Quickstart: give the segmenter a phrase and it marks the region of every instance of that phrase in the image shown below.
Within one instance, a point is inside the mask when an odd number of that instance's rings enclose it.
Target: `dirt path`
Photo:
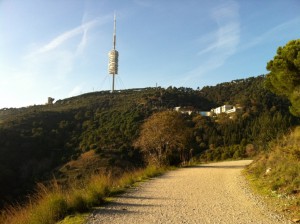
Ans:
[[[250,193],[245,182],[241,174],[243,167],[251,162],[250,160],[245,161],[234,161],[208,164],[206,165],[179,169],[175,171],[169,172],[163,176],[141,184],[138,188],[132,189],[127,193],[122,195],[113,202],[106,206],[98,208],[91,215],[87,224],[98,224],[111,223],[118,224],[135,223],[139,224],[158,223],[198,223],[196,224],[217,223],[231,224],[242,223],[268,224],[289,223],[284,221],[278,216],[269,212],[257,198]]]

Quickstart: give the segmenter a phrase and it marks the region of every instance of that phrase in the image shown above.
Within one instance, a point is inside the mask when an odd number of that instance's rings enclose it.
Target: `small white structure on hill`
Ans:
[[[182,114],[186,114],[190,115],[194,112],[192,108],[186,107],[188,108],[182,108],[179,106],[180,107],[175,107],[174,110],[178,112],[181,112]]]
[[[240,109],[242,108],[231,105],[226,105],[225,103],[225,105],[215,108],[211,109],[211,111],[204,111],[198,112],[203,116],[209,116],[218,115],[222,113],[231,114],[236,112]]]
[[[227,114],[236,112],[236,107],[231,105],[224,105],[213,109],[211,109],[211,112],[218,115],[219,114],[223,113],[227,113]]]
[[[195,111],[195,109],[191,107],[183,107],[183,108],[179,106],[174,108],[175,111],[185,114],[189,114],[190,115],[194,112],[196,112],[203,116],[209,117],[210,116],[218,115],[222,113],[231,114],[235,113],[242,108],[238,106],[229,105],[225,104],[225,105],[215,108],[214,108],[209,111]]]

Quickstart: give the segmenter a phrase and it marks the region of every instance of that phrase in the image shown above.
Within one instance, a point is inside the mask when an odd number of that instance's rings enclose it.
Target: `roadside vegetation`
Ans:
[[[262,193],[276,199],[274,203],[281,205],[280,212],[286,213],[295,222],[300,222],[300,126],[298,126],[288,135],[282,136],[269,142],[266,148],[265,152],[261,152],[254,162],[248,167],[247,172],[250,179],[257,190]],[[285,46],[278,48],[277,53],[271,61],[267,64],[267,68],[270,72],[266,78],[266,85],[272,92],[285,97],[291,101],[290,112],[296,116],[300,117],[300,39],[288,42]]]
[[[48,186],[39,184],[34,195],[31,198],[30,202],[26,205],[16,205],[8,207],[3,211],[0,217],[0,223],[7,224],[53,224],[71,214],[86,212],[96,206],[103,204],[108,196],[112,196],[123,191],[137,182],[142,181],[155,176],[161,175],[167,169],[162,167],[158,168],[151,166],[147,167],[147,168],[125,173],[121,177],[115,178],[111,175],[93,175],[85,180],[72,183],[66,188],[62,187],[55,182]]]
[[[273,201],[273,205],[279,205],[278,211],[285,214],[293,219],[297,220],[300,219],[300,146],[300,127],[298,127],[288,135],[273,141],[269,144],[268,151],[261,154],[246,170],[248,178],[258,192],[263,195],[268,197]]]

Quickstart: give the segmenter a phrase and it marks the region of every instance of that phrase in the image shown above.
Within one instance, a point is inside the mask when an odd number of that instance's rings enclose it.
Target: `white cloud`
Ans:
[[[289,30],[291,30],[291,26],[295,31],[295,35],[296,33],[295,39],[298,38],[299,32],[299,28],[297,31],[297,28],[300,22],[300,17],[296,17],[298,18],[293,19],[278,25],[265,32],[249,41],[248,40],[246,44],[244,44],[240,50],[245,50],[255,46],[263,43],[267,41],[270,41],[270,38],[273,42],[275,39],[284,40],[290,38],[285,36],[287,35],[289,36],[291,35]]]
[[[198,52],[198,55],[201,55],[209,53],[216,53],[220,54],[221,53],[229,56],[234,53],[235,53],[239,42],[239,24],[236,22],[231,22],[231,23],[224,25],[217,30],[214,35],[216,40],[215,41],[211,43],[204,49]],[[209,35],[212,36],[212,34]]]
[[[210,33],[205,37],[201,38],[204,43],[201,44],[206,45],[209,39],[214,39],[208,45],[208,46],[198,52],[198,55],[201,55],[209,53],[218,54],[218,55],[222,54],[225,55],[224,60],[229,56],[235,53],[236,50],[239,43],[240,35],[239,13],[238,12],[239,8],[236,2],[231,2],[228,4],[219,6],[212,11],[212,16],[213,20],[217,23],[218,27],[214,32]]]
[[[66,41],[73,37],[82,33],[82,26],[79,26],[62,34],[55,38],[45,45],[41,47],[41,48],[37,50],[37,53],[44,53],[48,51],[52,50],[56,48],[62,44]]]
[[[52,82],[52,83],[64,81],[68,75],[72,72],[76,63],[80,59],[76,58],[81,54],[82,54],[88,43],[88,31],[95,27],[105,23],[108,21],[109,16],[98,17],[93,19],[86,22],[86,14],[83,14],[81,25],[74,28],[66,31],[51,40],[47,43],[33,50],[22,59],[24,65],[22,69],[24,71],[30,71],[35,77],[35,78],[41,80],[39,81],[45,80]],[[81,39],[75,39],[75,37],[80,37],[81,34]]]
[[[94,20],[84,23],[77,27],[67,31],[58,36],[53,39],[48,43],[43,46],[37,50],[37,53],[44,53],[48,51],[52,50],[58,47],[65,42],[74,37],[80,34],[86,35],[86,31],[90,28],[96,25],[100,22],[99,21],[98,19],[94,19]]]
[[[57,36],[42,46],[28,54],[26,57],[32,57],[36,56],[40,54],[47,53],[50,51],[59,49],[62,45],[66,43],[72,39],[77,36],[82,35],[81,40],[77,46],[76,49],[76,53],[80,52],[83,50],[87,43],[87,33],[90,29],[103,24],[107,22],[110,17],[111,16],[108,16],[98,17],[89,21],[85,22],[86,15],[84,14],[83,16],[81,25],[78,26],[72,29],[68,30]]]
[[[229,57],[237,52],[240,39],[240,33],[239,10],[239,5],[234,1],[230,1],[225,4],[220,5],[212,10],[211,17],[217,25],[216,31],[213,31],[202,37],[197,41],[201,46],[205,46],[199,51],[197,55],[201,58],[200,65],[191,71],[187,73],[184,79],[180,81],[180,84],[183,85],[191,79],[197,77],[201,76],[206,75],[212,71],[222,66],[226,61]]]
[[[83,26],[82,29],[82,37],[80,42],[77,47],[76,51],[76,55],[80,54],[84,49],[87,44],[87,36],[88,30],[92,27],[90,26]],[[85,19],[86,21],[87,15],[86,13],[85,13],[82,18],[82,24],[86,24]]]
[[[87,44],[87,39],[88,27],[85,27],[83,30],[83,32],[81,40],[76,49],[76,55],[80,54],[84,49]]]
[[[67,87],[72,86],[74,75],[71,80],[68,78],[70,74],[75,75],[76,73],[74,67],[80,59],[78,56],[84,55],[84,51],[87,47],[88,43],[88,36],[94,28],[108,22],[112,17],[107,15],[100,18],[91,19],[85,22],[86,18],[84,14],[81,25],[69,30],[67,30],[41,46],[34,43],[29,43],[30,51],[28,54],[21,56],[18,66],[0,64],[0,71],[10,75],[0,82],[0,95],[6,95],[5,100],[0,101],[0,107],[7,106],[23,106],[38,103],[42,103],[46,100],[47,96],[51,96],[57,98],[69,95],[79,95],[82,91],[82,87],[80,86],[75,87],[72,91],[68,92]],[[18,91],[18,95],[14,93]]]

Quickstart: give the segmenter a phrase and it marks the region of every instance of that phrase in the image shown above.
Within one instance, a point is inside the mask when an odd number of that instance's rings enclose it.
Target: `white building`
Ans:
[[[231,113],[235,113],[237,109],[235,106],[229,105],[224,105],[213,109],[211,109],[211,113],[214,114],[219,115],[217,114],[225,113],[229,114]]]
[[[222,113],[231,114],[236,112],[241,109],[241,107],[237,107],[230,105],[224,105],[219,107],[211,109],[211,111],[199,111],[198,113],[202,116],[209,116],[218,115]],[[187,108],[175,107],[174,110],[179,112],[191,115],[194,111],[189,108]]]

